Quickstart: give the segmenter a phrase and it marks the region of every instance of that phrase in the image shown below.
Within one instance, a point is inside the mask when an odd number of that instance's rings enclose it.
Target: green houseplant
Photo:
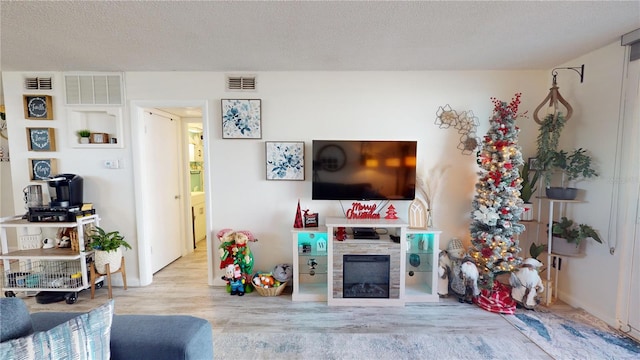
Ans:
[[[547,197],[555,199],[566,199],[570,200],[575,199],[578,189],[567,186],[573,181],[574,182],[598,176],[597,172],[592,168],[592,159],[584,148],[578,148],[569,153],[563,150],[553,152],[550,161],[551,171],[557,170],[562,174],[560,187],[549,187],[547,182]]]
[[[91,135],[91,131],[88,129],[82,129],[77,131],[77,134],[80,138],[80,143],[89,143],[89,138]]]
[[[533,206],[530,200],[532,196],[536,190],[535,186],[536,186],[539,176],[539,171],[533,171],[532,177],[530,178],[531,169],[528,162],[523,165],[523,166],[520,172],[520,176],[522,180],[521,185],[520,193],[520,197],[524,203],[523,207],[524,211],[520,219],[524,221],[529,221],[533,220]]]
[[[96,227],[89,235],[90,242],[89,246],[95,250],[95,263],[96,271],[101,274],[106,274],[106,266],[108,263],[110,272],[116,271],[120,268],[122,255],[122,247],[129,249],[132,247],[124,240],[124,236],[118,231],[112,231],[108,232],[100,227]]]
[[[562,217],[560,221],[554,221],[551,229],[553,237],[552,252],[563,255],[577,255],[580,251],[579,247],[583,240],[590,238],[599,243],[603,243],[597,232],[591,226],[584,224],[578,224],[566,217]]]

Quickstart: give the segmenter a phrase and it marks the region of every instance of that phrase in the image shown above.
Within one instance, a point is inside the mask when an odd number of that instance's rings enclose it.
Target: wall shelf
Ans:
[[[122,109],[119,107],[105,107],[67,107],[69,145],[73,148],[92,149],[124,148]],[[83,144],[79,142],[77,131],[83,129],[88,129],[93,133],[102,133],[108,135],[109,142],[105,143],[95,143]],[[116,143],[111,142],[114,138]]]

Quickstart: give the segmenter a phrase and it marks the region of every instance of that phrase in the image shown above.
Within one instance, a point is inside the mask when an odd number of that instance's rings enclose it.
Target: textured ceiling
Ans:
[[[1,18],[0,69],[7,71],[299,71],[318,70],[462,70],[547,69],[615,41],[623,34],[640,27],[640,1],[481,1],[337,2],[329,1],[275,2],[271,1],[251,2],[176,1],[62,2],[4,1],[0,5]]]

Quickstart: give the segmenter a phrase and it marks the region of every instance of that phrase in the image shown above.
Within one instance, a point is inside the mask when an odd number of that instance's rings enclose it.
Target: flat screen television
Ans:
[[[313,161],[312,166],[312,200],[413,200],[415,195],[417,152],[417,141],[387,140],[312,140]]]

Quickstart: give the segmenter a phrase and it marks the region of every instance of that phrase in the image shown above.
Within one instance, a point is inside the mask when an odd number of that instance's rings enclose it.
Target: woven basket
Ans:
[[[284,290],[287,284],[287,282],[285,282],[280,284],[280,286],[276,287],[268,288],[264,288],[260,286],[256,286],[256,285],[252,283],[253,286],[258,293],[262,296],[279,296]]]

